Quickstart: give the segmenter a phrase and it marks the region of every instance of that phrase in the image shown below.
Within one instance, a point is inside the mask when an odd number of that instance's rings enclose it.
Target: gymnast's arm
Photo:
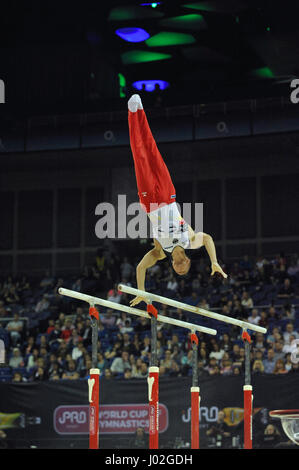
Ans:
[[[165,258],[166,256],[160,244],[154,238],[154,248],[147,253],[145,255],[139,263],[136,269],[137,287],[140,290],[145,291],[145,277],[147,269],[153,266],[160,260]],[[146,302],[146,299],[140,296],[138,296],[130,301],[130,306],[136,305],[142,301]]]
[[[191,244],[191,249],[196,249],[202,247],[200,246],[205,246],[211,262],[211,266],[212,270],[211,275],[215,275],[215,272],[219,272],[225,279],[227,276],[222,269],[218,263],[217,258],[215,246],[213,239],[210,235],[203,232],[199,232],[195,233],[189,225],[188,227],[189,236]]]

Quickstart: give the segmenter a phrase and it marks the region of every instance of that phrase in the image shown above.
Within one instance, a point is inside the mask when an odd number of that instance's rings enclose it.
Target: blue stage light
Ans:
[[[156,85],[158,85],[161,91],[169,87],[169,83],[163,80],[140,80],[133,83],[133,87],[138,90],[144,90],[148,92],[153,92],[155,89]]]
[[[151,6],[152,8],[156,8],[157,6],[161,4],[161,2],[149,2],[145,3],[142,3],[139,5],[144,6]]]
[[[121,28],[115,31],[116,34],[123,39],[129,42],[134,42],[132,43],[141,42],[147,40],[150,36],[148,32],[141,28],[131,27],[129,28]]]

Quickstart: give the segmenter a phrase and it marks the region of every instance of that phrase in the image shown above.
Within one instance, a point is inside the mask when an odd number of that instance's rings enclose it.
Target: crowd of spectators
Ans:
[[[87,378],[91,367],[91,321],[86,306],[77,301],[58,295],[57,289],[61,286],[107,298],[111,301],[128,305],[130,297],[118,291],[117,284],[121,282],[136,286],[135,263],[127,257],[120,258],[108,252],[98,252],[94,265],[85,268],[78,278],[56,278],[48,272],[39,280],[23,276],[15,278],[8,276],[0,282],[0,338],[5,342],[6,354],[5,363],[0,366],[0,380],[5,381],[76,380]],[[292,361],[293,340],[299,339],[299,260],[296,255],[287,257],[281,254],[269,259],[262,257],[250,260],[248,256],[223,266],[229,277],[225,280],[219,276],[210,277],[210,265],[205,257],[196,259],[188,276],[183,278],[176,277],[168,261],[163,261],[148,270],[146,289],[185,302],[266,327],[268,334],[252,333],[251,364],[253,374],[288,374],[298,372],[299,366]],[[98,367],[107,380],[118,379],[128,380],[147,377],[151,353],[150,320],[136,318],[114,310],[101,309],[99,322]],[[240,328],[217,322],[217,337],[199,334],[198,368],[200,377],[236,375],[244,372],[245,351]],[[169,376],[189,376],[192,369],[192,346],[187,332],[164,324],[158,324],[158,355],[161,378]],[[212,320],[196,316],[162,305],[158,307],[161,314],[210,326]]]

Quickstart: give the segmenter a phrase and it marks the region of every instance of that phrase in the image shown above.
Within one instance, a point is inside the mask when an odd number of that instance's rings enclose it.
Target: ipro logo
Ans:
[[[4,104],[5,102],[5,86],[4,81],[0,79],[0,104]]]

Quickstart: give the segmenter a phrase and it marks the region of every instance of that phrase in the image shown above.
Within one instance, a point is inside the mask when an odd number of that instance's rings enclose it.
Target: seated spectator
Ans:
[[[228,334],[226,333],[224,333],[220,342],[220,348],[226,352],[230,352],[232,349],[232,343],[230,338]]]
[[[146,353],[150,352],[151,346],[151,341],[150,337],[146,336],[145,336],[143,340],[143,344],[141,346],[141,356],[145,356],[146,354]]]
[[[157,357],[159,361],[162,357],[163,357],[165,352],[163,346],[162,348],[161,341],[159,340],[157,340]]]
[[[231,375],[232,373],[232,361],[226,356],[221,360],[220,367],[220,371],[221,375],[225,376],[227,375]]]
[[[171,350],[167,350],[166,349],[164,358],[160,361],[160,363],[165,369],[169,369],[170,370],[172,366]]]
[[[54,319],[49,319],[48,322],[48,327],[46,331],[47,335],[49,335],[55,328],[55,323]]]
[[[210,306],[207,301],[206,298],[204,298],[199,302],[198,307],[205,310],[209,310],[210,308]]]
[[[255,349],[253,353],[253,360],[259,360],[263,361],[264,354],[263,353],[260,349]]]
[[[120,356],[121,354],[121,346],[122,346],[120,341],[116,341],[113,345],[114,346],[107,347],[109,348],[105,351],[104,355],[107,360],[110,360]]]
[[[142,362],[140,370],[140,373],[138,378],[142,378],[144,379],[148,377],[148,367],[146,363],[144,362]]]
[[[24,359],[21,354],[21,352],[19,348],[14,348],[13,351],[13,353],[10,359],[9,360],[9,366],[13,368],[17,368],[25,366],[24,365]]]
[[[117,291],[118,290],[114,288],[110,290],[109,291],[107,295],[107,300],[112,302],[119,303],[120,303],[121,299],[121,293]]]
[[[39,366],[35,372],[34,372],[33,376],[33,380],[36,381],[44,381],[48,379],[48,375],[46,370],[45,369],[45,368]]]
[[[218,366],[218,360],[217,362],[216,358],[212,357],[213,358],[210,358],[207,366],[205,366],[205,369],[209,374],[210,375],[212,371],[213,371],[216,366]]]
[[[109,328],[115,327],[114,326],[116,322],[116,318],[112,309],[108,309],[105,315],[100,315],[100,320],[104,327]]]
[[[205,365],[206,366],[208,362],[208,352],[206,348],[204,348],[200,347],[198,355],[199,360],[203,361]]]
[[[29,354],[31,354],[33,350],[36,346],[35,341],[35,337],[33,336],[29,336],[25,344],[25,351],[24,349],[25,356],[29,356]]]
[[[12,382],[20,383],[25,382],[27,382],[26,378],[24,377],[23,376],[20,372],[15,372],[13,373]]]
[[[236,366],[232,366],[232,375],[237,376],[235,375],[240,375],[241,371],[240,367]]]
[[[285,343],[289,343],[290,341],[290,336],[296,337],[295,338],[295,339],[299,338],[299,337],[298,333],[294,330],[294,326],[293,323],[289,322],[286,326],[285,332],[283,334],[283,339]]]
[[[246,309],[252,309],[253,307],[253,303],[252,299],[247,291],[244,291],[242,295],[241,301],[241,305]]]
[[[4,300],[7,305],[13,304],[17,304],[20,302],[20,298],[18,294],[17,293],[16,288],[13,284],[6,292],[3,297]]]
[[[220,375],[220,368],[217,364],[214,368],[210,369],[209,373],[210,377],[212,375]]]
[[[291,354],[289,353],[287,354],[286,355],[285,364],[285,368],[287,371],[287,372],[291,371],[293,363],[291,358]]]
[[[22,276],[21,280],[17,282],[16,287],[17,287],[17,291],[20,293],[22,297],[27,293],[30,293],[31,289],[31,284],[26,275]]]
[[[175,344],[172,349],[172,351],[171,358],[178,364],[182,363],[181,362],[181,360],[184,354],[180,347],[179,346]]]
[[[239,352],[239,359],[238,357],[236,364],[234,361],[234,365],[238,365],[242,368],[244,367],[245,361],[245,349],[244,347],[240,347]]]
[[[279,340],[274,342],[274,357],[276,361],[279,359],[284,359],[285,353],[284,355],[283,348],[284,344],[283,341]]]
[[[292,367],[290,371],[288,372],[293,373],[298,373],[299,371],[299,363],[292,363]]]
[[[60,338],[64,340],[65,341],[69,340],[72,334],[73,327],[72,322],[70,319],[65,319],[64,325],[63,326],[61,330],[61,333]]]
[[[251,313],[248,317],[248,322],[252,323],[253,324],[258,325],[261,319],[261,318],[257,309],[253,308]]]
[[[150,324],[149,319],[148,319],[144,317],[140,317],[142,318],[138,318],[137,323],[134,329],[136,333],[140,333],[148,331],[150,331]],[[158,339],[160,339],[159,337]]]
[[[106,380],[111,380],[113,377],[113,375],[110,369],[108,368],[106,368],[104,372],[105,381]]]
[[[279,327],[273,327],[272,332],[273,333],[268,334],[267,337],[266,342],[267,342],[269,346],[273,347],[275,340],[280,339],[282,339],[281,338],[280,331]],[[276,336],[279,335],[280,335],[280,336]]]
[[[35,347],[31,352],[28,357],[27,362],[26,368],[28,372],[31,368],[37,367],[37,360],[39,355],[39,351],[38,348]]]
[[[294,290],[291,284],[290,278],[289,280],[288,278],[284,280],[283,286],[279,291],[279,292],[277,295],[278,298],[285,298],[287,299],[293,296],[294,294]]]
[[[61,378],[59,374],[57,373],[53,373],[53,375],[52,373],[50,377],[49,375],[49,379],[50,381],[54,380],[52,381],[56,380],[60,380]]]
[[[127,333],[132,333],[134,330],[129,319],[128,319],[125,321],[125,325],[120,328],[120,331],[122,334]]]
[[[60,379],[63,371],[61,367],[59,366],[58,362],[54,361],[56,362],[51,362],[51,364],[48,370],[49,381],[50,380],[55,380]]]
[[[262,361],[260,360],[255,360],[253,364],[252,369],[253,373],[263,373],[264,371],[264,366]]]
[[[186,376],[191,368],[192,368],[193,360],[193,351],[190,349],[187,354],[183,354],[181,358],[181,365],[182,375]],[[203,361],[199,361],[202,363],[200,364],[204,364]]]
[[[292,321],[296,320],[295,319],[296,313],[295,308],[290,305],[286,305],[283,307],[282,318],[282,319],[286,319]]]
[[[63,328],[65,324],[66,317],[64,312],[60,312],[58,318],[58,320],[56,321],[58,321],[61,328]]]
[[[169,375],[173,377],[176,377],[180,375],[180,368],[178,364],[175,360],[172,360],[171,367],[168,371]]]
[[[97,367],[100,371],[102,373],[108,365],[108,363],[103,354],[102,353],[98,353],[97,356]]]
[[[48,340],[46,335],[42,335],[40,336],[40,340],[39,344],[40,348],[45,348],[48,352]]]
[[[46,348],[44,347],[40,347],[39,352],[39,358],[42,358],[44,361],[45,367],[49,366],[48,365],[49,360],[48,359],[48,352]]]
[[[207,369],[206,371],[205,365],[203,361],[199,360],[198,363],[198,377],[200,378],[207,377],[209,375]]]
[[[50,271],[48,270],[46,270],[44,278],[42,279],[40,283],[40,287],[44,290],[46,290],[52,287],[54,283],[54,278],[50,275]]]
[[[290,334],[289,339],[284,345],[282,351],[285,354],[291,353],[298,348],[295,342],[296,338],[295,335],[291,335]]]
[[[276,447],[282,440],[281,436],[279,432],[275,426],[271,424],[268,424],[265,429],[263,436],[261,436],[258,440],[258,444],[261,449],[268,449],[266,448],[272,449]]]
[[[87,354],[83,357],[79,358],[79,362],[76,369],[81,379],[82,378],[89,378],[90,373],[90,369],[92,369],[92,361],[89,355]]]
[[[132,378],[132,373],[130,369],[125,369],[124,374],[124,379],[125,379],[127,380]]]
[[[255,335],[254,347],[255,351],[257,349],[263,352],[262,353],[266,352],[265,351],[265,345],[264,334],[257,332]]]
[[[135,364],[132,365],[132,377],[135,378],[140,378],[142,374],[141,371],[142,362],[143,362],[141,358],[140,357],[136,359]]]
[[[110,369],[113,374],[117,374],[119,373],[123,374],[126,368],[127,369],[131,369],[131,365],[129,361],[129,353],[125,351],[123,351],[121,355],[121,357],[116,357],[113,361],[111,365]]]
[[[79,341],[77,345],[73,347],[71,355],[73,360],[76,361],[82,356],[86,353],[86,349],[84,347],[83,340]]]
[[[217,360],[221,360],[223,356],[225,351],[222,349],[220,349],[220,347],[218,343],[214,343],[216,344],[213,344],[213,350],[210,352],[209,357],[210,358],[216,358]]]
[[[36,304],[35,311],[36,313],[40,313],[49,309],[50,303],[46,294],[44,294],[41,300]]]
[[[146,440],[145,432],[143,428],[140,427],[136,429],[136,433],[130,444],[130,448],[134,449],[147,449],[148,447],[147,438]]]
[[[275,324],[278,320],[279,319],[278,314],[276,311],[275,307],[271,306],[268,311],[268,320],[269,324],[271,322]]]
[[[62,375],[62,379],[75,380],[79,379],[80,378],[79,374],[76,370],[76,365],[74,360],[70,360],[67,365],[67,367],[65,371],[64,371]]]
[[[268,327],[268,321],[267,312],[264,310],[262,310],[260,314],[260,319],[258,323],[259,326],[266,328]]]
[[[289,371],[285,368],[285,364],[283,359],[277,359],[274,369],[273,373],[276,374],[284,374],[288,372]]]
[[[214,443],[218,446],[216,447],[222,447],[224,448],[229,446],[229,439],[231,435],[231,432],[229,427],[225,421],[225,414],[222,410],[218,412],[217,422],[213,423],[208,426],[208,430],[206,431],[206,435],[211,438],[214,438],[217,443],[216,442]]]
[[[126,323],[127,319],[128,320],[131,326],[132,321],[131,318],[129,318],[126,312],[120,312],[120,316],[116,321],[116,326],[120,329],[124,327],[125,327]]]
[[[6,324],[6,329],[10,336],[11,341],[13,346],[15,346],[21,341],[23,329],[24,325],[23,326],[23,321],[21,321],[18,313],[15,313],[13,319],[14,320],[9,321],[7,325]]]

